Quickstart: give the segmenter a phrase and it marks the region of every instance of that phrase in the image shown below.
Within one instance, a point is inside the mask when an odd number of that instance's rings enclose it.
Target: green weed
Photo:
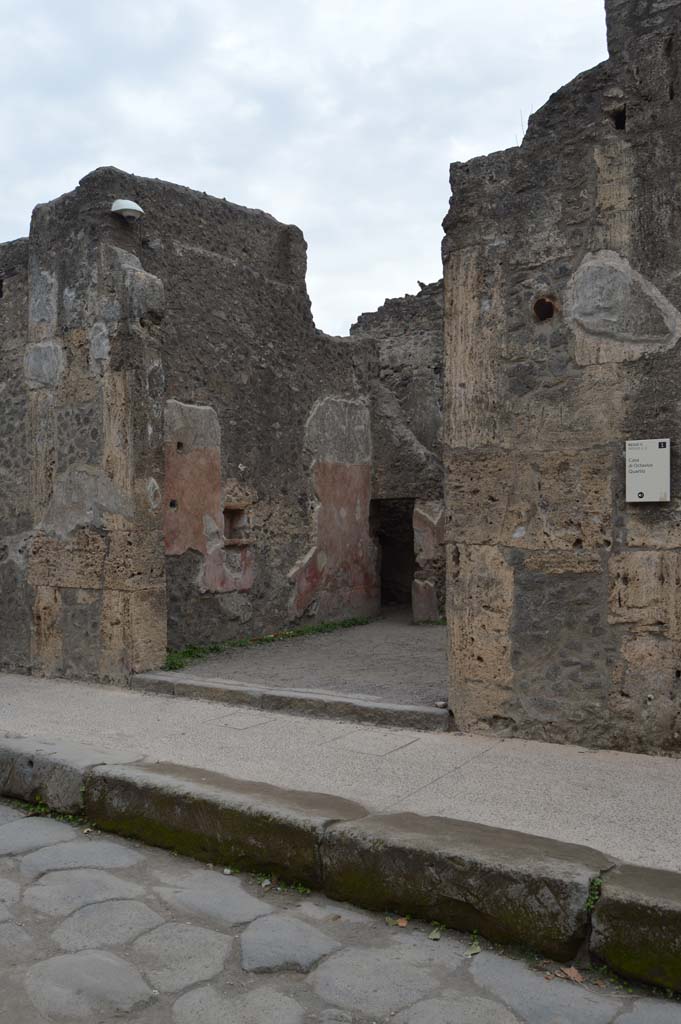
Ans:
[[[190,645],[181,650],[168,652],[163,668],[167,671],[174,671],[183,669],[192,661],[204,659],[213,654],[223,653],[228,650],[238,648],[247,648],[270,643],[312,635],[330,633],[340,630],[369,624],[370,619],[357,617],[339,621],[299,627],[278,631],[264,636],[238,639],[202,646]]]

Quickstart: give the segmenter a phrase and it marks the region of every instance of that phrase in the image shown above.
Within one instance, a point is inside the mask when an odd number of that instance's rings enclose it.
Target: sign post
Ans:
[[[626,502],[670,502],[670,438],[664,439],[652,439],[626,441]]]

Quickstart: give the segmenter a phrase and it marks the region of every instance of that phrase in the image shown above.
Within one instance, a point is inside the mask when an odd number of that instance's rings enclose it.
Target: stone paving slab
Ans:
[[[306,896],[271,879],[224,874],[224,869],[197,864],[167,852],[64,823],[74,847],[107,842],[122,852],[107,869],[63,869],[41,876],[50,882],[94,872],[138,893],[136,899],[89,902],[71,913],[66,903],[47,916],[36,909],[31,893],[40,886],[21,871],[22,856],[0,856],[0,892],[6,892],[12,927],[12,954],[7,954],[0,929],[0,1020],[18,1024],[111,1024],[115,1020],[137,1024],[447,1024],[680,1024],[681,1003],[652,997],[584,968],[581,985],[557,977],[555,963],[505,955],[483,944],[482,952],[471,955],[471,936],[445,930],[433,941],[430,926],[408,921],[398,927],[391,916],[363,911],[317,894]],[[263,956],[274,950],[267,973],[243,969],[242,958],[255,932]],[[234,916],[215,912],[222,902],[258,908],[258,916],[246,923],[235,923]],[[211,896],[179,907],[163,897],[166,888]],[[81,897],[96,900],[101,892],[100,886],[83,885]],[[87,948],[64,949],[64,939],[89,942]]]
[[[339,944],[318,929],[305,922],[281,915],[272,919],[262,917],[249,925],[241,937],[241,963],[244,971],[263,972],[279,970],[293,970],[308,971],[322,958],[340,949]]]

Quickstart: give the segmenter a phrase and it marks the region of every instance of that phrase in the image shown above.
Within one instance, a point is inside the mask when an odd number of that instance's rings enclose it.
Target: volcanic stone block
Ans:
[[[616,971],[633,979],[681,992],[681,879],[679,874],[622,864],[605,877],[600,898],[593,913],[593,926],[590,944],[592,952]]]
[[[592,879],[611,864],[605,856],[589,848],[471,823],[405,813],[369,816],[360,821],[335,825],[327,830],[321,850],[327,895],[381,911],[395,909],[462,930],[477,931],[494,941],[523,944],[561,961],[573,957],[587,936],[587,903]]]
[[[201,860],[272,871],[280,877],[321,886],[321,876],[318,849],[322,834],[329,822],[363,816],[366,812],[363,807],[350,801],[322,794],[284,790],[271,785],[241,781],[206,771],[169,764],[95,769],[86,778],[84,796],[85,814],[100,827],[145,840],[155,845],[173,849]]]

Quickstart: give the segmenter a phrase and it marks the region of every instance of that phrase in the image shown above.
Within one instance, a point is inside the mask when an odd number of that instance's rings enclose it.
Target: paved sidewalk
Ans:
[[[613,857],[636,864],[681,872],[681,760],[486,737],[394,730],[230,708],[209,702],[145,695],[118,688],[5,674],[0,676],[0,730],[5,734],[79,742],[105,751],[143,754],[148,761],[169,761],[281,787],[336,795],[360,802],[370,811],[410,810],[420,814],[446,816],[591,846]]]
[[[655,999],[583,967],[574,982],[556,964],[536,958],[514,959],[485,947],[474,955],[470,937],[447,930],[434,942],[430,926],[365,912],[247,875],[236,877],[172,854],[49,819],[28,818],[0,800],[0,1020],[18,1024],[128,1021],[138,1024],[384,1024],[674,1024],[681,1019],[680,1002]]]
[[[391,703],[433,706],[436,701],[446,700],[448,691],[446,645],[446,627],[442,625],[414,625],[408,613],[400,611],[385,611],[383,617],[365,625],[244,648],[231,648],[223,653],[189,663],[184,671],[198,678],[252,683],[269,687],[317,690]]]

